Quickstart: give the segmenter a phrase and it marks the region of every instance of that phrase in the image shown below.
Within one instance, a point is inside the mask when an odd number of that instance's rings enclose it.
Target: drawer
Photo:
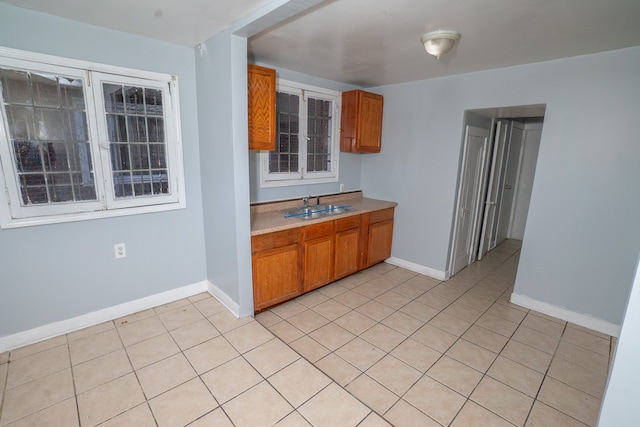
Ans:
[[[382,221],[390,219],[393,219],[394,215],[394,208],[392,207],[390,208],[384,209],[376,211],[370,212],[370,223],[373,223]]]
[[[304,240],[308,240],[328,235],[335,233],[335,221],[326,221],[304,227],[303,236],[304,234]]]
[[[298,228],[276,232],[253,236],[251,240],[252,249],[252,253],[254,253],[277,248],[299,243],[300,237],[300,232]]]
[[[361,227],[361,214],[352,216],[336,220],[336,231],[339,232],[351,229]]]

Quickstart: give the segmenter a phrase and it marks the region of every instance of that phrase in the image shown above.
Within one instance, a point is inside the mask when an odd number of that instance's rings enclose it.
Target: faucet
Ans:
[[[303,207],[307,208],[309,205],[309,198],[312,196],[307,196],[303,198]]]
[[[318,196],[320,195],[316,196],[316,206],[319,206],[320,204],[320,196]]]

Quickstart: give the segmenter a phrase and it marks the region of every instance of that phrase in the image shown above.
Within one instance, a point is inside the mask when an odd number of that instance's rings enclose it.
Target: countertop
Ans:
[[[286,218],[282,210],[293,209],[298,207],[302,207],[302,199],[277,202],[259,203],[251,206],[251,234],[252,236],[304,226],[325,221],[332,220],[388,208],[397,206],[396,202],[373,199],[364,197],[361,191],[323,196],[320,197],[320,204],[329,203],[345,205],[350,205],[353,210],[343,213],[310,220],[302,219],[298,217]],[[312,197],[310,204],[315,204],[316,200]]]

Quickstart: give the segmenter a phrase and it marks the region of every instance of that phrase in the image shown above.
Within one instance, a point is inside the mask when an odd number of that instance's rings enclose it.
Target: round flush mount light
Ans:
[[[451,50],[460,38],[460,33],[448,30],[439,30],[424,34],[421,38],[421,40],[427,53],[432,55],[439,59],[441,55],[445,54]]]

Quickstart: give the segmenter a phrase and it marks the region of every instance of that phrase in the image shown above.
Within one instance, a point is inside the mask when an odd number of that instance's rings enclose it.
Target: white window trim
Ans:
[[[304,96],[312,95],[315,99],[332,100],[334,107],[331,138],[332,142],[331,163],[330,161],[331,170],[324,172],[306,172],[306,138],[304,134],[300,134],[300,153],[299,170],[295,173],[287,173],[269,174],[269,151],[260,151],[258,164],[261,188],[266,188],[339,182],[339,152],[341,97],[341,92],[286,80],[278,79],[276,91],[298,94],[304,91]],[[299,114],[301,123],[307,123],[307,114],[306,103],[301,94],[300,101],[306,108],[301,108]],[[303,130],[301,125],[301,133]]]
[[[5,172],[15,176],[12,156],[3,148],[0,153],[0,229],[10,228],[124,216],[180,209],[186,208],[179,102],[178,77],[166,74],[132,69],[0,47],[0,57],[3,66],[10,66],[20,61],[27,61],[48,69],[63,66],[67,75],[75,69],[85,82],[85,98],[89,92],[94,91],[95,103],[102,102],[102,95],[95,97],[95,92],[103,92],[97,87],[102,85],[89,81],[92,75],[108,79],[108,75],[125,76],[134,80],[138,80],[148,87],[158,86],[158,82],[167,82],[170,95],[165,100],[166,141],[174,141],[167,144],[167,168],[173,190],[170,197],[164,197],[162,201],[152,201],[153,197],[135,197],[135,203],[126,200],[118,201],[111,197],[104,198],[105,191],[113,191],[110,187],[109,169],[105,170],[100,165],[100,156],[104,156],[103,149],[99,148],[100,138],[98,134],[101,125],[91,118],[92,114],[86,114],[92,142],[92,158],[94,166],[94,179],[105,183],[96,185],[97,201],[78,202],[58,205],[40,206],[42,214],[38,216],[16,215],[21,209],[12,211],[10,203],[19,203],[19,193],[13,182],[6,182]],[[0,123],[0,137],[5,138],[4,124]],[[97,111],[96,116],[99,122],[104,115]],[[3,146],[8,149],[8,143],[4,141]],[[83,206],[82,210],[76,209],[79,205]],[[17,68],[25,68],[23,64]],[[95,107],[89,104],[88,108]]]

